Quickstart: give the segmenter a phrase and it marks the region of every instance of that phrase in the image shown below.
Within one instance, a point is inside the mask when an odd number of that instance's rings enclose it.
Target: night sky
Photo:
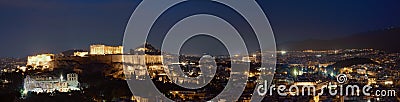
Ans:
[[[88,49],[90,44],[121,45],[126,24],[131,14],[140,1],[134,0],[53,0],[0,0],[0,43],[1,49],[0,57],[22,57],[29,55],[48,52],[53,53],[57,53],[71,49]],[[361,32],[400,26],[400,1],[396,0],[300,0],[257,0],[268,17],[274,31],[277,43],[281,43],[293,41],[298,41],[310,39],[329,39],[346,36]]]

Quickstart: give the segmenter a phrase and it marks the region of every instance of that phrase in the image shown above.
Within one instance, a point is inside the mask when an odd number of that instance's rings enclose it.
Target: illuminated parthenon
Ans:
[[[123,46],[114,46],[98,45],[91,45],[90,48],[90,54],[93,55],[99,55],[114,54],[122,54],[123,52]]]
[[[135,77],[136,78],[144,78],[145,75],[147,75],[147,66],[145,65],[153,65],[162,64],[163,60],[163,56],[159,55],[124,55],[123,62],[125,66],[124,67],[124,73],[127,79],[133,78],[132,77],[133,74]]]

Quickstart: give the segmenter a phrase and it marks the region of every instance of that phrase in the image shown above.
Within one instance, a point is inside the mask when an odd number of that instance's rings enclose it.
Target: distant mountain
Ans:
[[[309,49],[316,50],[337,49],[358,48],[371,48],[389,51],[396,51],[396,52],[400,51],[400,28],[391,28],[389,29],[380,30],[361,33],[359,33],[354,35],[341,38],[336,38],[328,40],[319,40],[313,39],[301,41],[291,42],[286,43],[278,44],[278,49],[293,50],[304,50]]]
[[[161,51],[149,43],[146,43],[134,49],[130,49],[130,52],[131,54],[140,53],[144,51],[146,53],[144,54],[155,55],[161,55]]]
[[[338,68],[349,67],[353,65],[364,64],[378,64],[378,63],[371,60],[372,59],[364,58],[350,58],[352,59],[348,59],[340,61],[337,62],[332,65],[330,65],[334,68]]]
[[[61,52],[62,55],[65,56],[73,56],[74,54],[74,52],[80,51],[78,52],[83,52],[86,50],[79,50],[73,49],[75,50],[69,50]]]

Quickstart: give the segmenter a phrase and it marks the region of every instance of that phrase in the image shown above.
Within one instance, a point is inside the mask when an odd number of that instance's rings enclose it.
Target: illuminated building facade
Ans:
[[[137,64],[141,65],[152,64],[162,64],[163,60],[163,56],[159,55],[124,55],[124,62],[126,63]]]
[[[51,61],[54,61],[54,54],[42,54],[40,55],[32,56],[28,56],[27,62],[27,66],[32,66],[34,68],[52,68],[53,66],[53,62]]]
[[[84,57],[90,53],[88,52],[82,52],[76,51],[78,52],[74,52],[74,56]]]
[[[122,54],[123,52],[123,46],[114,46],[98,45],[91,45],[90,48],[90,54],[93,55],[99,55],[114,54]]]
[[[24,92],[28,92],[45,93],[50,93],[55,91],[64,92],[69,92],[75,90],[80,90],[80,88],[78,88],[79,84],[78,79],[78,75],[75,73],[70,73],[72,74],[67,74],[67,79],[66,81],[62,75],[59,76],[61,77],[49,76],[29,76],[28,74],[24,80]]]
[[[147,69],[146,65],[162,64],[163,60],[163,56],[159,55],[124,55],[123,62],[126,63],[124,69],[124,73],[125,75],[128,79],[132,77],[132,75],[138,76],[135,78],[139,78],[139,79],[147,75]]]

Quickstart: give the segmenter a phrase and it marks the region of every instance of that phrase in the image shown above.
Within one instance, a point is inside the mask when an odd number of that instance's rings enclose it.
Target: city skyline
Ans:
[[[202,101],[233,102],[345,102],[349,101],[366,102],[400,102],[400,46],[399,42],[400,34],[400,1],[392,0],[366,0],[360,1],[338,0],[304,0],[300,1],[264,0],[119,0],[59,0],[55,1],[43,0],[0,0],[0,45],[2,49],[0,55],[0,102],[55,102],[59,101],[84,102],[157,102],[161,101],[192,102]]]

